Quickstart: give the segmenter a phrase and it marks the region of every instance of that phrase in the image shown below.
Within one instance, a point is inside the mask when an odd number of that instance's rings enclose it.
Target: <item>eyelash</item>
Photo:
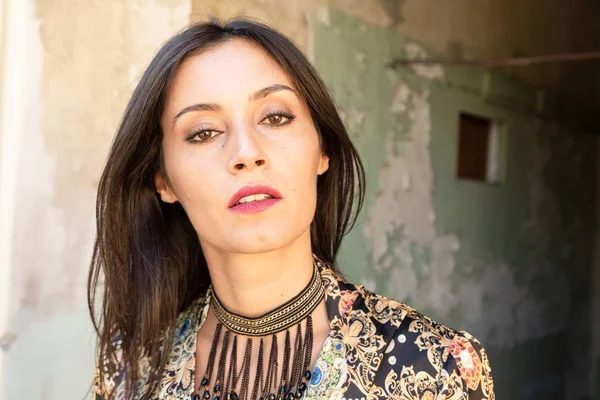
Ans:
[[[267,119],[275,116],[279,116],[283,117],[287,119],[288,120],[284,122],[277,125],[273,125],[271,126],[278,127],[284,126],[292,122],[296,117],[295,115],[282,111],[272,111],[267,114],[261,121],[261,122]]]
[[[213,129],[197,129],[199,130],[192,131],[189,135],[186,140],[191,143],[207,143],[211,141],[217,137],[217,135],[211,136],[210,138],[206,139],[196,139],[197,136],[203,133],[208,132],[222,133],[222,131],[220,131]]]
[[[287,121],[280,123],[276,125],[270,123],[269,125],[275,128],[279,128],[289,124],[297,117],[293,114],[282,111],[272,111],[265,115],[265,116],[260,122],[262,125],[262,122],[268,119],[276,116],[280,116],[287,119]],[[189,134],[187,138],[187,142],[198,143],[207,143],[211,141],[219,135],[210,136],[210,138],[201,140],[194,139],[199,135],[203,133],[208,132],[222,133],[224,132],[213,129],[197,129]]]

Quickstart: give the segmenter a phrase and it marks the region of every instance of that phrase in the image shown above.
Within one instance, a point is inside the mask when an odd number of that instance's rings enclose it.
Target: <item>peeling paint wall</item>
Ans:
[[[487,346],[495,373],[498,398],[525,399],[576,399],[590,397],[591,344],[590,309],[591,288],[589,282],[593,250],[595,201],[597,138],[536,117],[535,91],[488,71],[438,67],[391,70],[385,61],[396,55],[415,56],[429,53],[424,47],[395,31],[374,26],[339,11],[331,10],[315,15],[315,61],[333,93],[366,166],[369,186],[363,217],[346,240],[341,263],[351,278],[364,282],[369,288],[405,301],[438,321],[472,332]],[[459,113],[466,112],[501,122],[502,183],[496,185],[456,179]]]
[[[590,318],[592,325],[592,359],[593,365],[590,372],[590,379],[592,383],[593,400],[600,400],[600,162],[598,162],[596,172],[597,182],[596,201],[597,205],[596,214],[596,230],[595,257],[593,270],[591,276],[591,282],[592,304]],[[596,149],[600,154],[600,140]]]
[[[14,338],[3,351],[0,399],[81,399],[87,397],[93,373],[95,339],[88,316],[85,284],[94,236],[95,196],[100,172],[119,119],[136,81],[160,44],[176,31],[189,24],[190,2],[185,0],[87,1],[59,0],[50,2],[43,0],[22,2],[26,7],[24,23],[29,35],[25,38],[15,36],[10,39],[26,53],[22,73],[23,107],[18,111],[21,142],[17,149],[14,173],[13,209],[8,211],[13,219],[10,247],[10,293],[5,315],[8,324],[0,335]]]
[[[247,16],[265,21],[284,32],[306,51],[330,86],[351,134],[365,161],[370,187],[362,220],[345,242],[341,263],[348,276],[384,293],[406,301],[443,322],[471,331],[481,338],[494,356],[499,398],[561,398],[566,391],[573,398],[590,395],[590,286],[585,282],[591,271],[594,182],[590,177],[596,155],[594,140],[564,123],[551,106],[559,102],[551,90],[566,93],[599,84],[592,63],[577,66],[561,64],[512,70],[509,76],[483,69],[443,68],[436,66],[415,66],[399,72],[384,67],[393,57],[421,57],[429,54],[456,57],[492,57],[543,54],[592,48],[600,43],[600,33],[592,27],[599,8],[589,2],[525,2],[465,1],[450,7],[433,1],[388,0],[309,0],[282,4],[274,0],[216,1],[193,0],[192,21],[204,20],[209,14],[222,18]],[[506,137],[498,144],[506,162],[500,166],[504,184],[493,186],[455,180],[458,112],[468,111],[502,121]],[[584,90],[592,97],[600,91]],[[533,115],[552,115],[552,120]],[[522,79],[528,87],[511,78]],[[577,198],[564,198],[566,192]]]
[[[599,316],[592,328],[588,316],[600,315],[599,295],[590,307],[590,222],[591,162],[599,151],[593,140],[557,124],[530,117],[553,101],[546,93],[489,71],[416,66],[399,72],[387,69],[383,64],[398,55],[417,57],[434,52],[451,56],[478,57],[524,55],[594,48],[600,41],[600,31],[594,29],[599,8],[590,1],[520,1],[468,0],[447,6],[433,0],[124,0],[0,0],[2,122],[0,184],[0,346],[0,399],[82,399],[88,390],[93,366],[94,339],[85,304],[85,279],[93,240],[94,197],[102,164],[122,111],[135,82],[160,44],[190,21],[204,20],[209,13],[224,18],[240,14],[265,20],[291,37],[308,53],[330,85],[352,135],[367,165],[369,192],[361,221],[345,244],[341,260],[348,275],[371,288],[406,301],[438,320],[473,332],[490,349],[500,399],[545,396],[567,389],[573,398],[588,394],[593,376],[600,377],[600,343],[589,353],[591,329],[600,334]],[[495,187],[455,181],[456,112],[463,109],[503,120],[509,133],[502,145],[507,155],[505,184]],[[532,85],[563,91],[582,91],[585,97],[600,92],[586,89],[600,82],[599,74],[586,63],[517,70],[512,73]],[[596,271],[595,292],[600,292],[600,279]],[[6,52],[8,42],[17,53]],[[12,63],[5,55],[18,55]]]
[[[307,30],[313,15],[325,6],[337,9],[358,17],[370,24],[394,29],[422,43],[437,53],[453,57],[480,58],[496,58],[552,54],[575,51],[594,51],[600,44],[600,30],[596,29],[600,5],[596,2],[588,0],[563,1],[559,0],[462,0],[458,2],[447,3],[436,0],[304,0],[300,1],[258,0],[192,0],[192,21],[205,20],[208,14],[224,18],[235,16],[248,16],[265,21],[286,33],[309,53],[312,45],[311,32]],[[555,89],[561,93],[561,99],[596,105],[600,104],[600,75],[597,62],[581,63],[560,63],[512,69],[507,72],[533,86]]]

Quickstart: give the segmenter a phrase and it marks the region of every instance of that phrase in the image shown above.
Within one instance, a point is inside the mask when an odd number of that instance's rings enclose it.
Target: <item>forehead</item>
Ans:
[[[231,39],[199,54],[190,56],[178,67],[170,90],[168,109],[175,105],[183,105],[183,103],[199,102],[224,103],[237,100],[247,99],[251,94],[267,86],[275,84],[284,84],[294,88],[290,78],[277,62],[272,59],[266,51],[255,44],[243,39]]]

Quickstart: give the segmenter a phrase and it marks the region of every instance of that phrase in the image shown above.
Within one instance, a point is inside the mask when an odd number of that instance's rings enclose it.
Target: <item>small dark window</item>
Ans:
[[[482,117],[461,113],[460,116],[459,135],[458,154],[458,177],[462,179],[467,179],[476,180],[493,183],[497,181],[497,167],[498,155],[497,157],[498,145],[497,130],[493,121]]]

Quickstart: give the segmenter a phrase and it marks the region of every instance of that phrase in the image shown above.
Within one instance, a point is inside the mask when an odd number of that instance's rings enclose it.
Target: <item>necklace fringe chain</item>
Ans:
[[[211,287],[209,293],[218,320],[204,376],[192,400],[286,400],[299,399],[303,397],[311,377],[310,366],[313,347],[313,323],[311,315],[323,298],[325,289],[315,260],[312,278],[306,287],[291,300],[260,317],[254,318],[247,318],[226,310]],[[250,367],[252,363],[252,350],[254,341],[259,341],[259,347],[256,365],[256,375],[250,393]],[[241,367],[237,367],[239,334],[247,337]],[[283,346],[283,365],[279,365],[279,350],[277,334],[286,331]],[[270,337],[271,341],[268,359],[264,360],[265,340]],[[293,347],[291,341],[291,330],[296,326]],[[216,351],[220,340],[221,349],[218,359]]]

